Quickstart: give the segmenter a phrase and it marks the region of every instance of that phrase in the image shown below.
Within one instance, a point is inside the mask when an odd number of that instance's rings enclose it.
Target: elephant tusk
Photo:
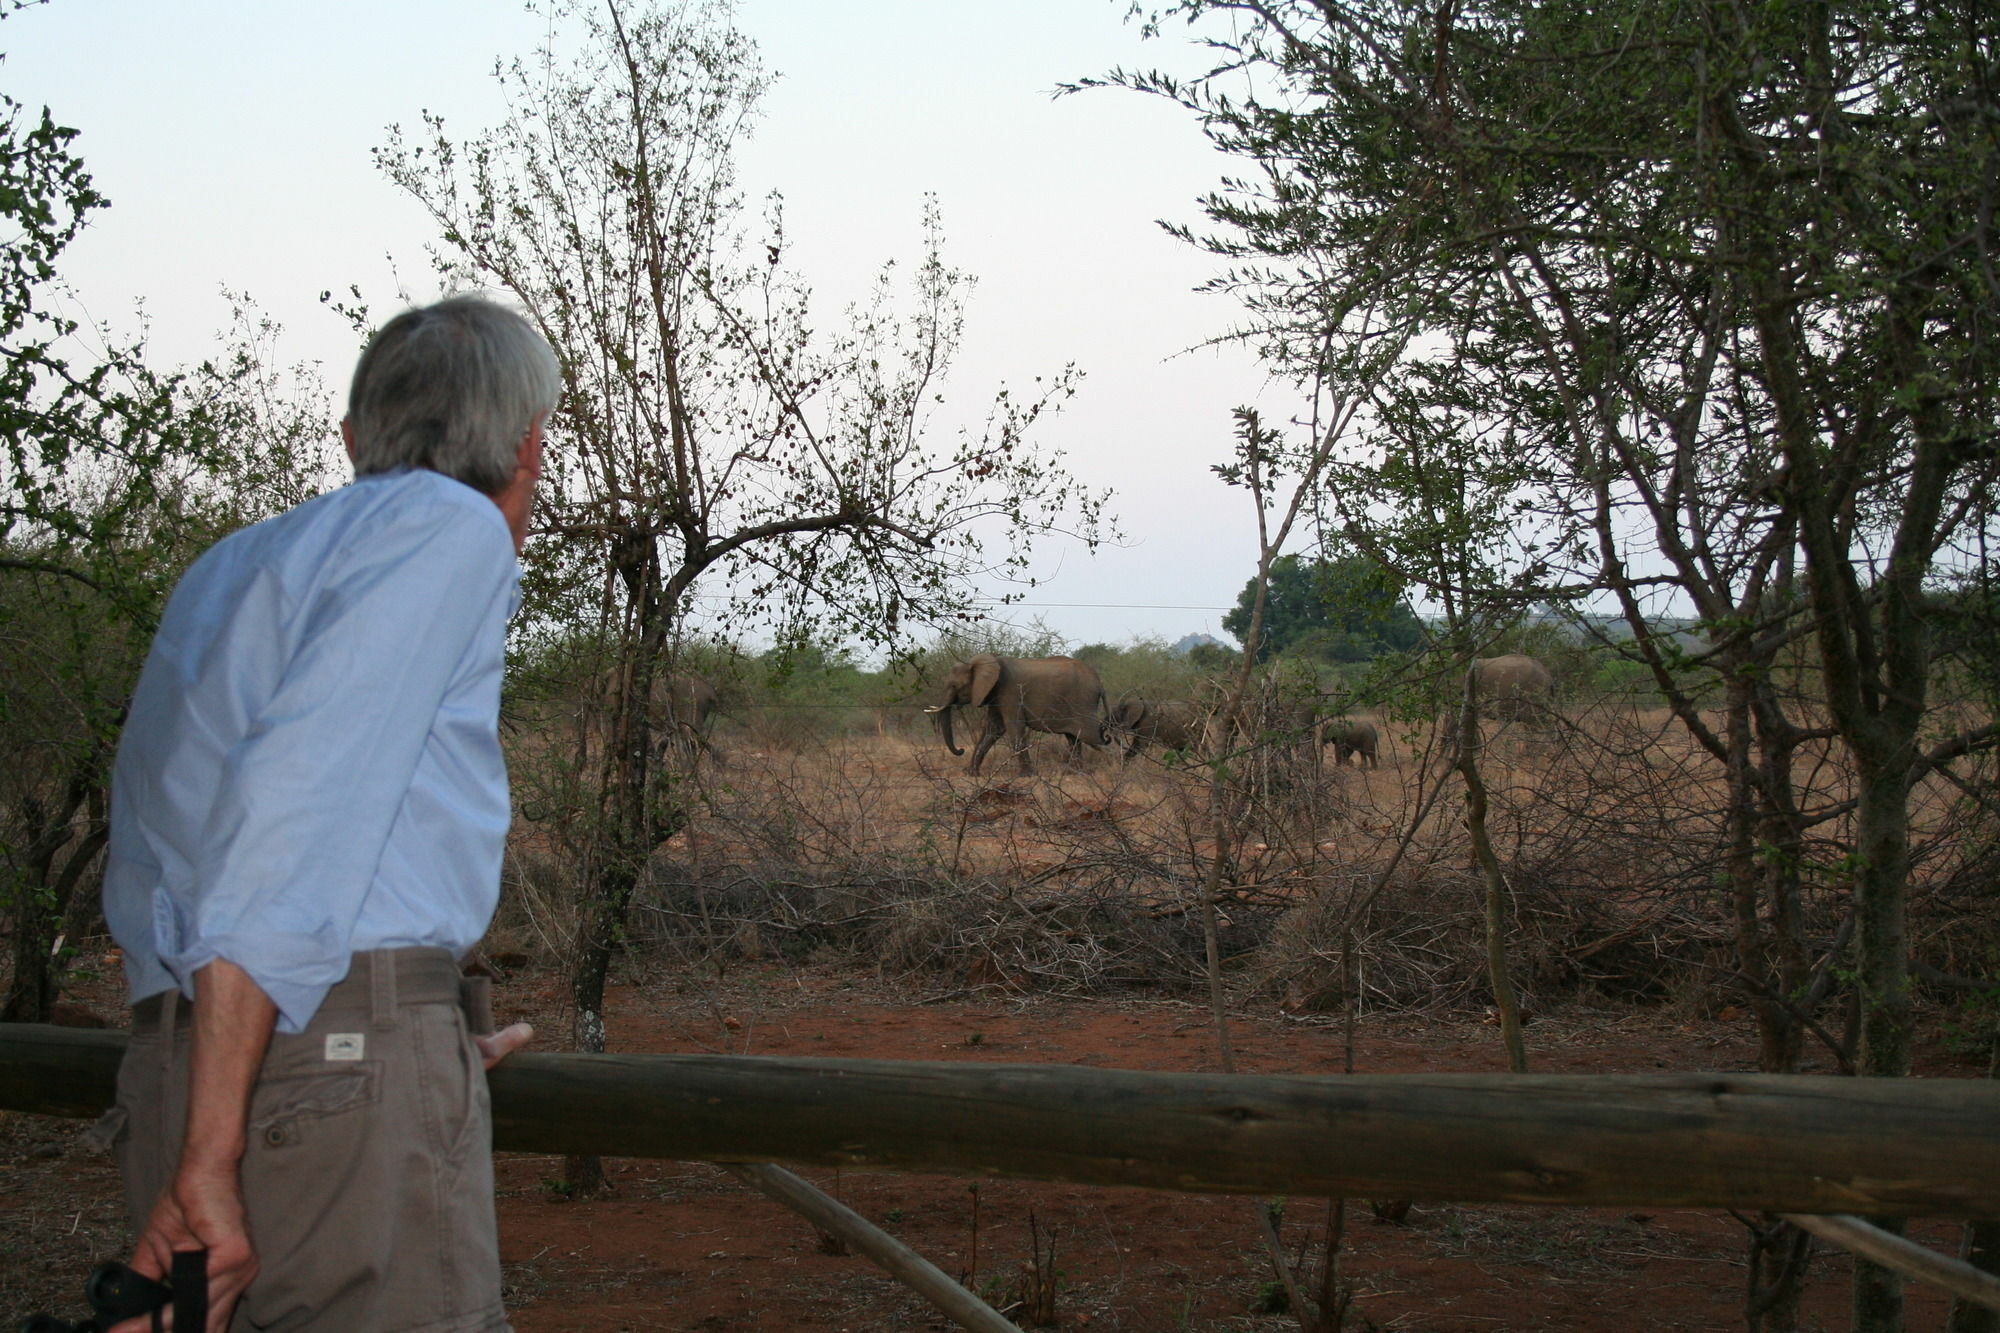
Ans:
[[[936,714],[945,711],[947,705],[936,705],[923,708],[923,712],[927,714]]]

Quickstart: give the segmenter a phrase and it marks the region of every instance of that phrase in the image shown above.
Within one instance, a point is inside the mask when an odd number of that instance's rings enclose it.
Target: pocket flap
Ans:
[[[335,1071],[320,1071],[267,1078],[259,1084],[253,1103],[249,1128],[253,1133],[280,1123],[331,1116],[375,1101],[377,1093],[377,1065],[363,1061]]]

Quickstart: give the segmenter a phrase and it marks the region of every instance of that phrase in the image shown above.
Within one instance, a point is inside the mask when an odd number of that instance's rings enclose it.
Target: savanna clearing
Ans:
[[[1059,744],[1040,738],[1026,779],[1000,749],[977,779],[921,729],[818,739],[793,727],[739,723],[716,736],[724,763],[700,763],[693,823],[657,852],[631,916],[608,1007],[609,1050],[1056,1063],[1183,1072],[1221,1069],[1195,894],[1208,842],[1204,770],[1146,757],[1124,766],[1103,752],[1066,771]],[[1371,770],[1282,753],[1254,777],[1265,786],[1217,917],[1236,1070],[1246,1073],[1504,1071],[1484,973],[1481,886],[1468,858],[1449,772],[1425,753],[1429,734],[1384,723],[1382,766]],[[1509,869],[1511,949],[1535,1072],[1752,1071],[1758,1066],[1754,1024],[1731,988],[1727,908],[1708,891],[1707,777],[1662,714],[1608,710],[1579,724],[1502,728],[1489,750],[1490,824]],[[711,1165],[615,1159],[608,1195],[566,1198],[561,1159],[509,1154],[500,1161],[500,1215],[510,1306],[520,1330],[858,1330],[947,1328],[917,1296]],[[1292,1329],[1248,1199],[810,1169],[802,1173],[1029,1327],[1037,1294],[1059,1328],[1211,1331]],[[1340,1276],[1353,1287],[1348,1327],[1408,1330],[1710,1329],[1742,1324],[1746,1227],[1723,1213],[1432,1206],[1354,1199],[1345,1204]],[[9,1187],[0,1203],[1,1322],[47,1307],[75,1316],[83,1272],[128,1244],[113,1166],[81,1141],[82,1124],[0,1116]],[[521,808],[502,911],[485,951],[500,1021],[529,1018],[555,1050],[569,1030],[562,962],[574,941],[574,873],[549,834],[527,763],[516,765]],[[1923,1020],[1919,1073],[1960,1078],[1987,1072],[1968,1012],[1932,995]],[[122,1022],[114,958],[101,938],[84,943],[66,990],[69,1021]],[[1940,967],[1984,929],[1958,917],[1942,877],[1913,886],[1913,916]],[[1813,1263],[1803,1311],[1819,1328],[1845,1326],[1847,1258],[1823,1253]],[[1278,1200],[1282,1241],[1298,1255],[1321,1247],[1332,1215],[1326,1200]],[[1946,1301],[1913,1286],[1909,1326],[1939,1328]],[[1841,775],[1810,754],[1802,781],[1833,794]],[[1918,1223],[1915,1237],[1951,1250],[1956,1226]],[[1951,813],[1941,801],[1924,821],[1929,836],[1949,836]],[[1837,885],[1808,905],[1836,930]],[[1827,1049],[1812,1049],[1805,1072],[1838,1072]]]

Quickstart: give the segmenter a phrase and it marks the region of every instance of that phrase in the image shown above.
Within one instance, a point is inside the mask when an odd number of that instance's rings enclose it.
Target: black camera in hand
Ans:
[[[207,1318],[206,1251],[175,1252],[168,1284],[143,1276],[122,1263],[110,1260],[96,1266],[85,1281],[85,1298],[94,1316],[74,1323],[46,1313],[29,1317],[20,1327],[20,1333],[101,1333],[123,1321],[150,1314],[154,1330],[163,1329],[162,1313],[171,1307],[177,1333],[201,1333]]]

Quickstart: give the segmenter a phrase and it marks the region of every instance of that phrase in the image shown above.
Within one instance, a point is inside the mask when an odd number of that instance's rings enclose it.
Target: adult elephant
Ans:
[[[1503,721],[1530,721],[1544,717],[1550,704],[1553,690],[1553,675],[1537,658],[1521,654],[1510,654],[1491,658],[1474,658],[1471,665],[1476,681],[1482,714]]]
[[[704,676],[690,672],[661,673],[652,678],[645,721],[654,756],[682,759],[684,767],[690,767],[704,754],[719,765],[725,763],[722,753],[708,740],[718,709],[718,691]],[[605,669],[595,677],[591,691],[576,707],[574,717],[581,735],[594,751],[615,743],[617,720],[632,687],[633,666],[628,660]]]
[[[1124,761],[1128,761],[1148,743],[1156,743],[1168,750],[1190,750],[1202,735],[1203,715],[1192,703],[1181,700],[1152,701],[1136,695],[1128,695],[1120,700],[1112,713],[1112,729]]]
[[[1028,732],[1034,730],[1066,736],[1072,763],[1080,756],[1082,744],[1101,748],[1109,743],[1104,692],[1097,671],[1087,663],[1065,656],[1026,659],[984,654],[954,665],[944,680],[937,702],[924,709],[936,719],[947,747],[955,756],[965,753],[954,740],[952,715],[960,707],[984,710],[986,723],[967,770],[977,776],[987,751],[1004,733],[1010,740],[1023,774],[1029,773]]]
[[[692,761],[705,754],[719,766],[727,762],[709,739],[719,704],[719,694],[715,686],[703,676],[690,672],[675,672],[652,681],[651,700],[661,727],[663,753],[677,750]]]
[[[1320,744],[1334,746],[1336,766],[1344,766],[1350,757],[1357,757],[1362,767],[1379,767],[1379,732],[1374,723],[1362,719],[1334,718],[1321,723]]]

